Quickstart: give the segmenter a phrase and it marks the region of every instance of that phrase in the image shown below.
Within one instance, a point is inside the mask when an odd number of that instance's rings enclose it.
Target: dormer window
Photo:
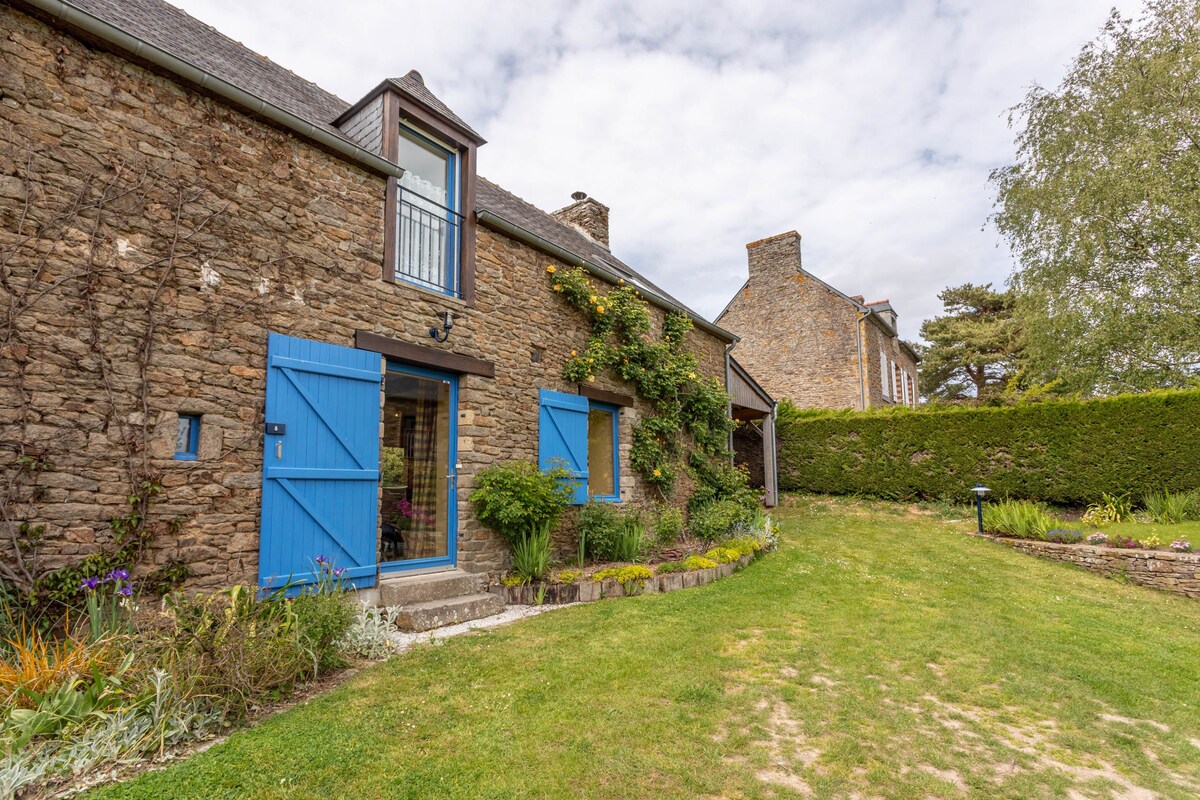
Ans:
[[[454,296],[461,296],[459,274],[463,214],[459,212],[460,203],[458,155],[453,148],[434,138],[402,125],[399,130],[397,160],[406,169],[397,189],[396,212],[396,243],[393,268],[394,277]]]
[[[474,303],[475,222],[474,217],[477,148],[486,142],[428,89],[419,73],[413,70],[402,77],[385,80],[333,122],[351,140],[405,170],[402,178],[387,177],[385,206],[383,281],[408,284],[463,300],[468,307]]]

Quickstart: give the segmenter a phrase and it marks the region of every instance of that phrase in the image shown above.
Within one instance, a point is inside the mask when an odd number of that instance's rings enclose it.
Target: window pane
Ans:
[[[614,416],[612,412],[599,409],[590,409],[588,417],[588,448],[589,494],[597,496],[616,496],[614,465]]]
[[[400,180],[401,185],[416,192],[426,198],[444,206],[451,206],[449,192],[449,154],[437,149],[402,130],[399,139],[399,162],[406,172]]]

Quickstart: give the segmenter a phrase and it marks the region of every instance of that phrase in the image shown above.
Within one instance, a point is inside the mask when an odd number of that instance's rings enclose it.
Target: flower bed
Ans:
[[[750,563],[763,550],[754,554],[740,555],[735,560],[713,566],[682,571],[652,572],[647,566],[648,577],[623,581],[619,575],[603,575],[609,570],[602,570],[596,573],[601,579],[585,579],[566,584],[549,582],[514,586],[495,584],[489,586],[489,591],[504,597],[507,603],[530,605],[591,602],[607,598],[668,592],[703,585],[727,576]]]

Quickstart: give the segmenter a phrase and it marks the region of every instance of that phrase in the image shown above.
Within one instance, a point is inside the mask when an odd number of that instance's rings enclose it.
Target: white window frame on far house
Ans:
[[[885,349],[880,348],[880,360],[881,394],[886,399],[891,399],[890,388],[890,381],[888,377],[888,360]]]

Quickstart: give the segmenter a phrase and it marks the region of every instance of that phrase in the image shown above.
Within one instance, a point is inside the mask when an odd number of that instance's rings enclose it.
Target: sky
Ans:
[[[1012,256],[988,220],[995,196],[987,174],[1014,159],[1014,143],[1007,112],[1035,85],[1054,88],[1084,43],[1098,35],[1114,3],[1126,16],[1139,13],[1130,0],[983,0],[708,2],[704,0],[459,0],[455,3],[303,0],[174,0],[183,10],[352,103],[384,79],[418,68],[428,87],[489,141],[479,152],[480,173],[547,211],[569,205],[571,192],[583,191],[610,207],[610,239],[613,253],[710,320],[716,316],[746,279],[746,243],[794,229],[801,234],[804,268],[848,294],[893,301],[902,338],[918,340],[920,321],[940,313],[939,290],[966,282],[1003,284],[1013,270]]]

